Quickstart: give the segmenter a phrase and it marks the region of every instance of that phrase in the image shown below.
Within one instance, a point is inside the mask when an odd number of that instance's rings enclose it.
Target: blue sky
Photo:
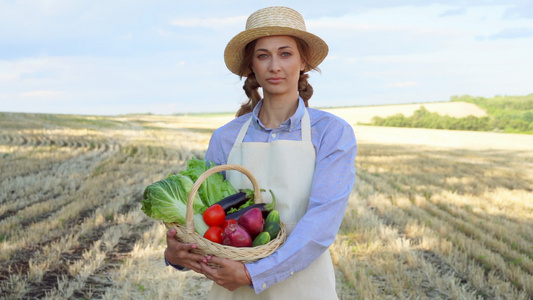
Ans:
[[[454,95],[468,94],[473,96],[522,95],[533,94],[533,0],[458,1],[405,0],[363,1],[174,1],[29,0],[25,1],[0,0],[0,111],[108,115],[139,113],[169,114],[174,113],[235,111],[245,99],[240,79],[228,71],[223,61],[223,52],[227,42],[244,28],[246,18],[252,12],[265,6],[284,5],[298,10],[306,20],[308,30],[322,37],[330,46],[329,55],[320,67],[323,72],[310,74],[315,93],[310,103],[313,107],[375,105],[405,103],[447,101]]]

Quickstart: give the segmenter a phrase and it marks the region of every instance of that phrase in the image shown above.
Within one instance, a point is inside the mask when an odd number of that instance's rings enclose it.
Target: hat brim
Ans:
[[[230,40],[225,49],[224,54],[224,59],[227,67],[231,72],[240,76],[245,76],[249,75],[249,69],[242,74],[240,72],[240,68],[244,58],[245,45],[259,38],[269,36],[286,35],[296,37],[306,42],[309,48],[309,63],[314,67],[316,67],[324,60],[328,53],[329,49],[326,43],[319,37],[311,33],[287,27],[271,26],[267,26],[243,31]],[[310,71],[309,67],[306,67],[306,71]]]

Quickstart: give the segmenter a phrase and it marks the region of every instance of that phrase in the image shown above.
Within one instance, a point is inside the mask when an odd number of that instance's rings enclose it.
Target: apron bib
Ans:
[[[302,141],[278,140],[270,143],[254,142],[241,143],[253,118],[250,118],[242,127],[228,158],[228,164],[234,164],[241,165],[249,170],[257,180],[261,189],[266,190],[262,194],[264,202],[271,202],[271,197],[268,191],[270,188],[276,197],[276,208],[290,235],[299,220],[307,211],[314,172],[316,156],[314,147],[311,140],[311,130],[309,114],[306,109],[301,122]],[[253,289],[247,286],[241,287],[233,293],[214,283],[208,299],[222,300],[227,299],[273,299],[277,300],[290,299],[318,299],[323,300],[338,299],[335,288],[335,275],[329,251],[325,251],[322,255],[307,268],[274,285],[257,295]],[[226,171],[226,177],[236,189],[253,187],[248,178],[240,172],[234,171]]]

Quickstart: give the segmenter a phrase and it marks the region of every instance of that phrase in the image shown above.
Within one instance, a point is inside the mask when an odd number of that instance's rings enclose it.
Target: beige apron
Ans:
[[[241,143],[253,118],[251,118],[243,125],[228,159],[228,164],[236,164],[241,165],[248,169],[256,178],[261,188],[267,191],[271,188],[276,198],[276,208],[279,212],[281,219],[287,226],[289,233],[293,230],[297,222],[306,212],[309,200],[315,165],[315,150],[311,140],[311,130],[309,114],[306,109],[301,125],[302,131],[302,141],[277,140],[270,143],[254,142]],[[214,283],[208,299],[218,300],[227,299],[272,299],[279,300],[288,299],[292,300],[301,299],[318,299],[323,300],[338,299],[335,289],[335,275],[329,251],[325,251],[320,257],[307,268],[270,287],[259,294],[255,294],[254,290],[246,285],[232,292]],[[248,178],[239,172],[233,171],[227,171],[227,178],[235,188],[251,188],[252,186]],[[271,202],[270,193],[263,191],[264,202]]]

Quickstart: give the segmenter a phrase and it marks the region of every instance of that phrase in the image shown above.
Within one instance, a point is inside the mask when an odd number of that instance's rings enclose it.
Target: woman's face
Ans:
[[[304,69],[305,65],[299,52],[295,40],[289,36],[270,36],[258,39],[254,49],[252,64],[252,71],[255,73],[256,79],[263,90],[263,96],[267,99],[277,97],[279,98],[286,97],[292,100],[292,98],[296,99],[298,94],[298,83],[300,71]]]

